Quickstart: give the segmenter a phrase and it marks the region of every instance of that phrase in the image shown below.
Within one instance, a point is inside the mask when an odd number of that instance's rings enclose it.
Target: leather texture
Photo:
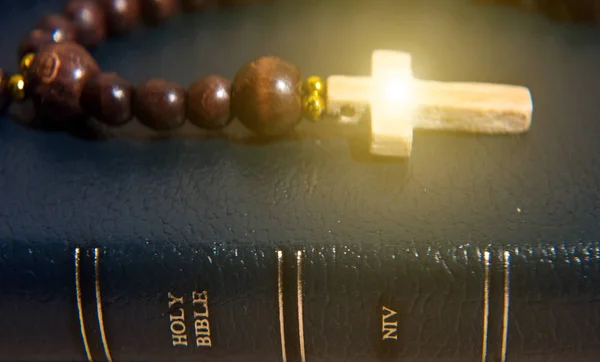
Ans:
[[[82,328],[93,360],[138,361],[282,361],[284,344],[286,361],[316,361],[320,362],[339,361],[499,361],[504,356],[506,361],[594,361],[599,350],[600,272],[600,243],[590,243],[569,247],[512,245],[506,248],[398,243],[394,245],[371,241],[358,244],[330,245],[315,243],[260,243],[212,242],[126,243],[106,240],[84,248],[79,242],[50,241],[35,243],[3,243],[0,250],[3,281],[0,290],[3,319],[0,329],[2,353],[0,360],[86,361]],[[193,292],[207,292],[211,348],[195,347],[195,313],[206,313],[193,302]],[[183,311],[187,346],[173,345],[170,318],[182,315]],[[382,322],[389,322],[395,330],[386,339]],[[77,308],[78,294],[82,304],[81,320]],[[181,304],[168,304],[175,298],[184,298]],[[98,312],[97,300],[101,300],[102,318]]]
[[[522,84],[531,88],[535,107],[532,130],[521,136],[484,136],[427,132],[416,133],[413,154],[408,162],[372,160],[342,136],[303,140],[289,139],[264,145],[231,144],[224,140],[177,139],[157,141],[115,139],[91,142],[64,133],[35,131],[0,118],[0,237],[2,253],[0,360],[85,360],[74,298],[73,247],[81,247],[89,270],[92,247],[102,247],[107,336],[115,360],[281,361],[277,312],[276,247],[284,248],[286,260],[293,260],[295,248],[306,249],[305,286],[306,353],[309,361],[407,360],[412,361],[481,361],[484,279],[481,257],[486,249],[492,250],[494,280],[503,279],[498,259],[506,249],[513,254],[511,311],[507,353],[509,361],[594,361],[600,350],[598,239],[600,233],[598,191],[600,111],[597,92],[600,82],[600,29],[562,24],[507,8],[478,7],[465,1],[430,0],[308,1],[289,1],[179,17],[156,29],[140,28],[128,36],[105,43],[93,53],[103,70],[118,72],[136,84],[150,77],[163,77],[188,85],[198,76],[214,72],[231,78],[246,61],[267,54],[278,55],[299,65],[304,75],[370,74],[371,51],[384,48],[412,51],[416,76],[426,79]],[[167,290],[190,292],[190,288],[206,285],[211,288],[215,341],[221,344],[208,354],[173,352],[170,344]],[[0,65],[16,70],[16,50],[20,38],[44,12],[61,9],[62,1],[22,1],[0,13]],[[399,305],[401,343],[390,348],[370,339],[381,322],[377,302]],[[489,359],[498,357],[503,283],[492,282]],[[94,289],[85,291],[85,316],[94,321]],[[92,352],[103,360],[98,330],[91,326]],[[298,360],[296,339],[290,337],[290,361]],[[286,278],[294,280],[294,265],[286,263]],[[284,297],[293,304],[294,292]]]

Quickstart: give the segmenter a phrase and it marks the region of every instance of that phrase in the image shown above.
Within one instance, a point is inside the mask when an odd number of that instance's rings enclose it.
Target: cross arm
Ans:
[[[356,123],[368,109],[371,113],[371,153],[379,155],[405,157],[411,154],[413,129],[439,130],[489,134],[513,134],[525,132],[531,127],[533,104],[530,91],[526,87],[500,84],[443,82],[417,79],[412,76],[410,57],[408,53],[378,50],[373,53],[373,77],[330,76],[327,81],[327,106],[331,113],[340,115],[340,123]],[[344,114],[343,108],[354,108],[354,114]]]
[[[531,125],[533,104],[530,92],[526,87],[510,85],[479,83],[468,83],[425,81],[421,80],[415,82],[415,98],[414,127],[419,129],[442,130],[489,134],[511,134],[527,132]]]
[[[480,83],[441,82],[437,81],[414,80],[414,128],[491,134],[505,134],[526,132],[531,126],[533,103],[529,89],[521,86]],[[333,114],[340,115],[343,107],[350,106],[354,111],[354,115],[341,116],[340,121],[344,123],[356,123],[368,108],[371,101],[370,97],[374,90],[373,83],[370,77],[330,76],[327,81],[328,97],[328,110]]]

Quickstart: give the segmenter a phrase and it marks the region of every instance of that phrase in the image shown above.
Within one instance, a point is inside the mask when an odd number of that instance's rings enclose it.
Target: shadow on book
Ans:
[[[109,126],[87,116],[75,116],[68,121],[57,122],[36,114],[33,104],[29,100],[10,106],[9,115],[15,123],[32,130],[42,132],[64,132],[76,138],[91,141],[101,141],[114,138],[121,139],[130,139],[140,141],[157,141],[176,138],[181,139],[207,139],[220,138],[235,144],[251,147],[259,147],[274,143],[285,141],[295,141],[300,142],[310,140],[347,139],[349,148],[349,152],[354,161],[367,164],[382,163],[390,163],[399,164],[408,169],[408,160],[403,158],[385,157],[373,155],[369,152],[370,134],[370,125],[369,112],[355,125],[344,125],[339,123],[332,117],[327,117],[321,121],[315,122],[302,121],[293,131],[286,135],[278,137],[264,137],[256,136],[247,129],[236,119],[223,129],[216,131],[209,131],[201,129],[187,121],[180,129],[169,131],[155,131],[144,126],[135,119],[122,126]]]

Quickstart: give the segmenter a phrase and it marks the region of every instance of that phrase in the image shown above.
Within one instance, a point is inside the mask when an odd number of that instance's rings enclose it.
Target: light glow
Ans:
[[[75,79],[81,79],[83,75],[83,71],[79,68],[78,68],[76,69],[75,69],[73,74],[74,74]]]
[[[389,102],[396,104],[398,106],[403,107],[407,106],[414,101],[414,92],[413,81],[406,77],[392,77],[386,80],[382,86],[383,93],[383,97]]]
[[[124,93],[122,89],[114,89],[112,90],[113,96],[117,99],[122,99],[124,97]]]
[[[125,0],[117,0],[115,3],[115,8],[120,12],[124,12],[126,9],[127,11],[127,4]]]
[[[378,116],[382,116],[386,119],[394,120],[389,123],[388,127],[395,123],[397,127],[413,123],[412,114],[417,101],[415,91],[415,82],[413,78],[406,74],[401,75],[391,75],[379,78],[374,80],[374,88],[372,94],[373,99],[372,102],[373,108],[377,108]]]
[[[286,83],[282,80],[277,80],[276,85],[276,87],[278,90],[283,92],[287,90],[288,87],[287,87]]]
[[[371,152],[380,155],[411,155],[414,121],[414,110],[418,100],[415,94],[416,81],[413,76],[411,68],[411,59],[409,54],[383,51],[374,53],[373,58],[373,68],[371,96],[371,125],[372,133]]]
[[[52,34],[52,38],[55,43],[58,43],[62,41],[63,39],[63,35],[61,31],[57,30],[55,30]]]
[[[82,19],[84,23],[89,23],[92,19],[92,15],[91,11],[87,8],[83,8],[80,14],[81,18]]]

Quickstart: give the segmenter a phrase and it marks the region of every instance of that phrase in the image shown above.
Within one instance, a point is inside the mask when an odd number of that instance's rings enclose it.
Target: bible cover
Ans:
[[[290,138],[262,145],[231,144],[224,140],[84,140],[69,134],[35,131],[0,118],[0,337],[0,360],[55,361],[355,361],[595,361],[600,351],[600,302],[598,170],[600,110],[597,106],[600,53],[597,30],[584,26],[567,26],[508,8],[480,7],[465,1],[334,1],[290,1],[181,16],[158,28],[140,28],[126,37],[109,40],[93,52],[103,70],[116,71],[136,84],[150,77],[164,77],[187,86],[198,76],[214,72],[231,78],[242,64],[260,55],[276,54],[299,65],[304,74],[370,74],[370,52],[388,48],[412,52],[416,76],[423,79],[521,84],[531,88],[535,108],[531,132],[518,136],[489,136],[426,132],[416,133],[412,158],[406,162],[366,158],[358,143],[341,137]],[[15,70],[18,40],[44,12],[60,10],[61,1],[26,1],[3,9],[0,23],[2,42],[1,64]]]

